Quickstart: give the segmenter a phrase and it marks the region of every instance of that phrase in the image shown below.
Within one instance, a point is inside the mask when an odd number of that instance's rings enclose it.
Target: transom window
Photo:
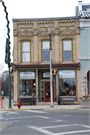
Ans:
[[[49,45],[49,41],[42,41],[42,48],[43,54],[42,55],[43,59],[42,57],[43,61],[43,62],[47,62],[50,61],[50,54],[49,47],[50,49]]]
[[[63,40],[63,61],[72,61],[72,40]]]
[[[22,62],[30,62],[30,42],[22,42]]]

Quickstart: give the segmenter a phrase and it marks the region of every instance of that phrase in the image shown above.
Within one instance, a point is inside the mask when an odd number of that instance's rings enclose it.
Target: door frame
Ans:
[[[43,82],[48,81],[50,82],[50,79],[41,79],[40,82],[40,97],[41,101],[39,102],[42,102],[42,94],[41,85],[42,80]],[[54,96],[55,94],[55,80],[53,78],[54,86],[54,92],[53,90]],[[45,85],[44,87],[44,103],[45,101]],[[55,96],[54,97],[54,102],[55,100]]]
[[[46,96],[45,83],[47,82],[51,82],[49,81],[44,81],[44,102],[51,102],[51,98],[50,96],[50,101],[46,101]],[[53,103],[54,101],[54,89],[55,85],[54,87],[54,81],[52,82],[52,86],[53,90],[52,88],[53,92]],[[49,92],[51,93],[51,91]],[[51,95],[52,94],[50,94],[50,95]]]

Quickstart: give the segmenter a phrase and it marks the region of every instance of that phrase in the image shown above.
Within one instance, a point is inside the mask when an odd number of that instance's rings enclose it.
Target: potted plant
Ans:
[[[84,96],[80,98],[81,100],[81,107],[86,108],[90,108],[90,95],[86,95],[88,96]]]

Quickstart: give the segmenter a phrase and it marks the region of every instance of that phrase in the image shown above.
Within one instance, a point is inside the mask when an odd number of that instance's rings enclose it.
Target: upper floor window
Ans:
[[[42,60],[43,62],[47,62],[50,61],[50,54],[49,47],[50,49],[49,45],[49,41],[42,41]]]
[[[72,40],[63,40],[63,61],[72,61]]]
[[[23,42],[22,43],[22,62],[30,62],[30,42],[25,42],[27,41]]]

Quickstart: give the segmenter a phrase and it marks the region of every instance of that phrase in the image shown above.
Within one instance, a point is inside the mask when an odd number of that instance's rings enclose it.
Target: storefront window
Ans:
[[[76,81],[75,74],[75,70],[63,70],[59,71],[59,94],[62,96],[76,96]]]
[[[19,96],[32,96],[33,94],[36,95],[36,88],[35,77],[35,73],[33,72],[21,72],[20,75],[19,90]]]

